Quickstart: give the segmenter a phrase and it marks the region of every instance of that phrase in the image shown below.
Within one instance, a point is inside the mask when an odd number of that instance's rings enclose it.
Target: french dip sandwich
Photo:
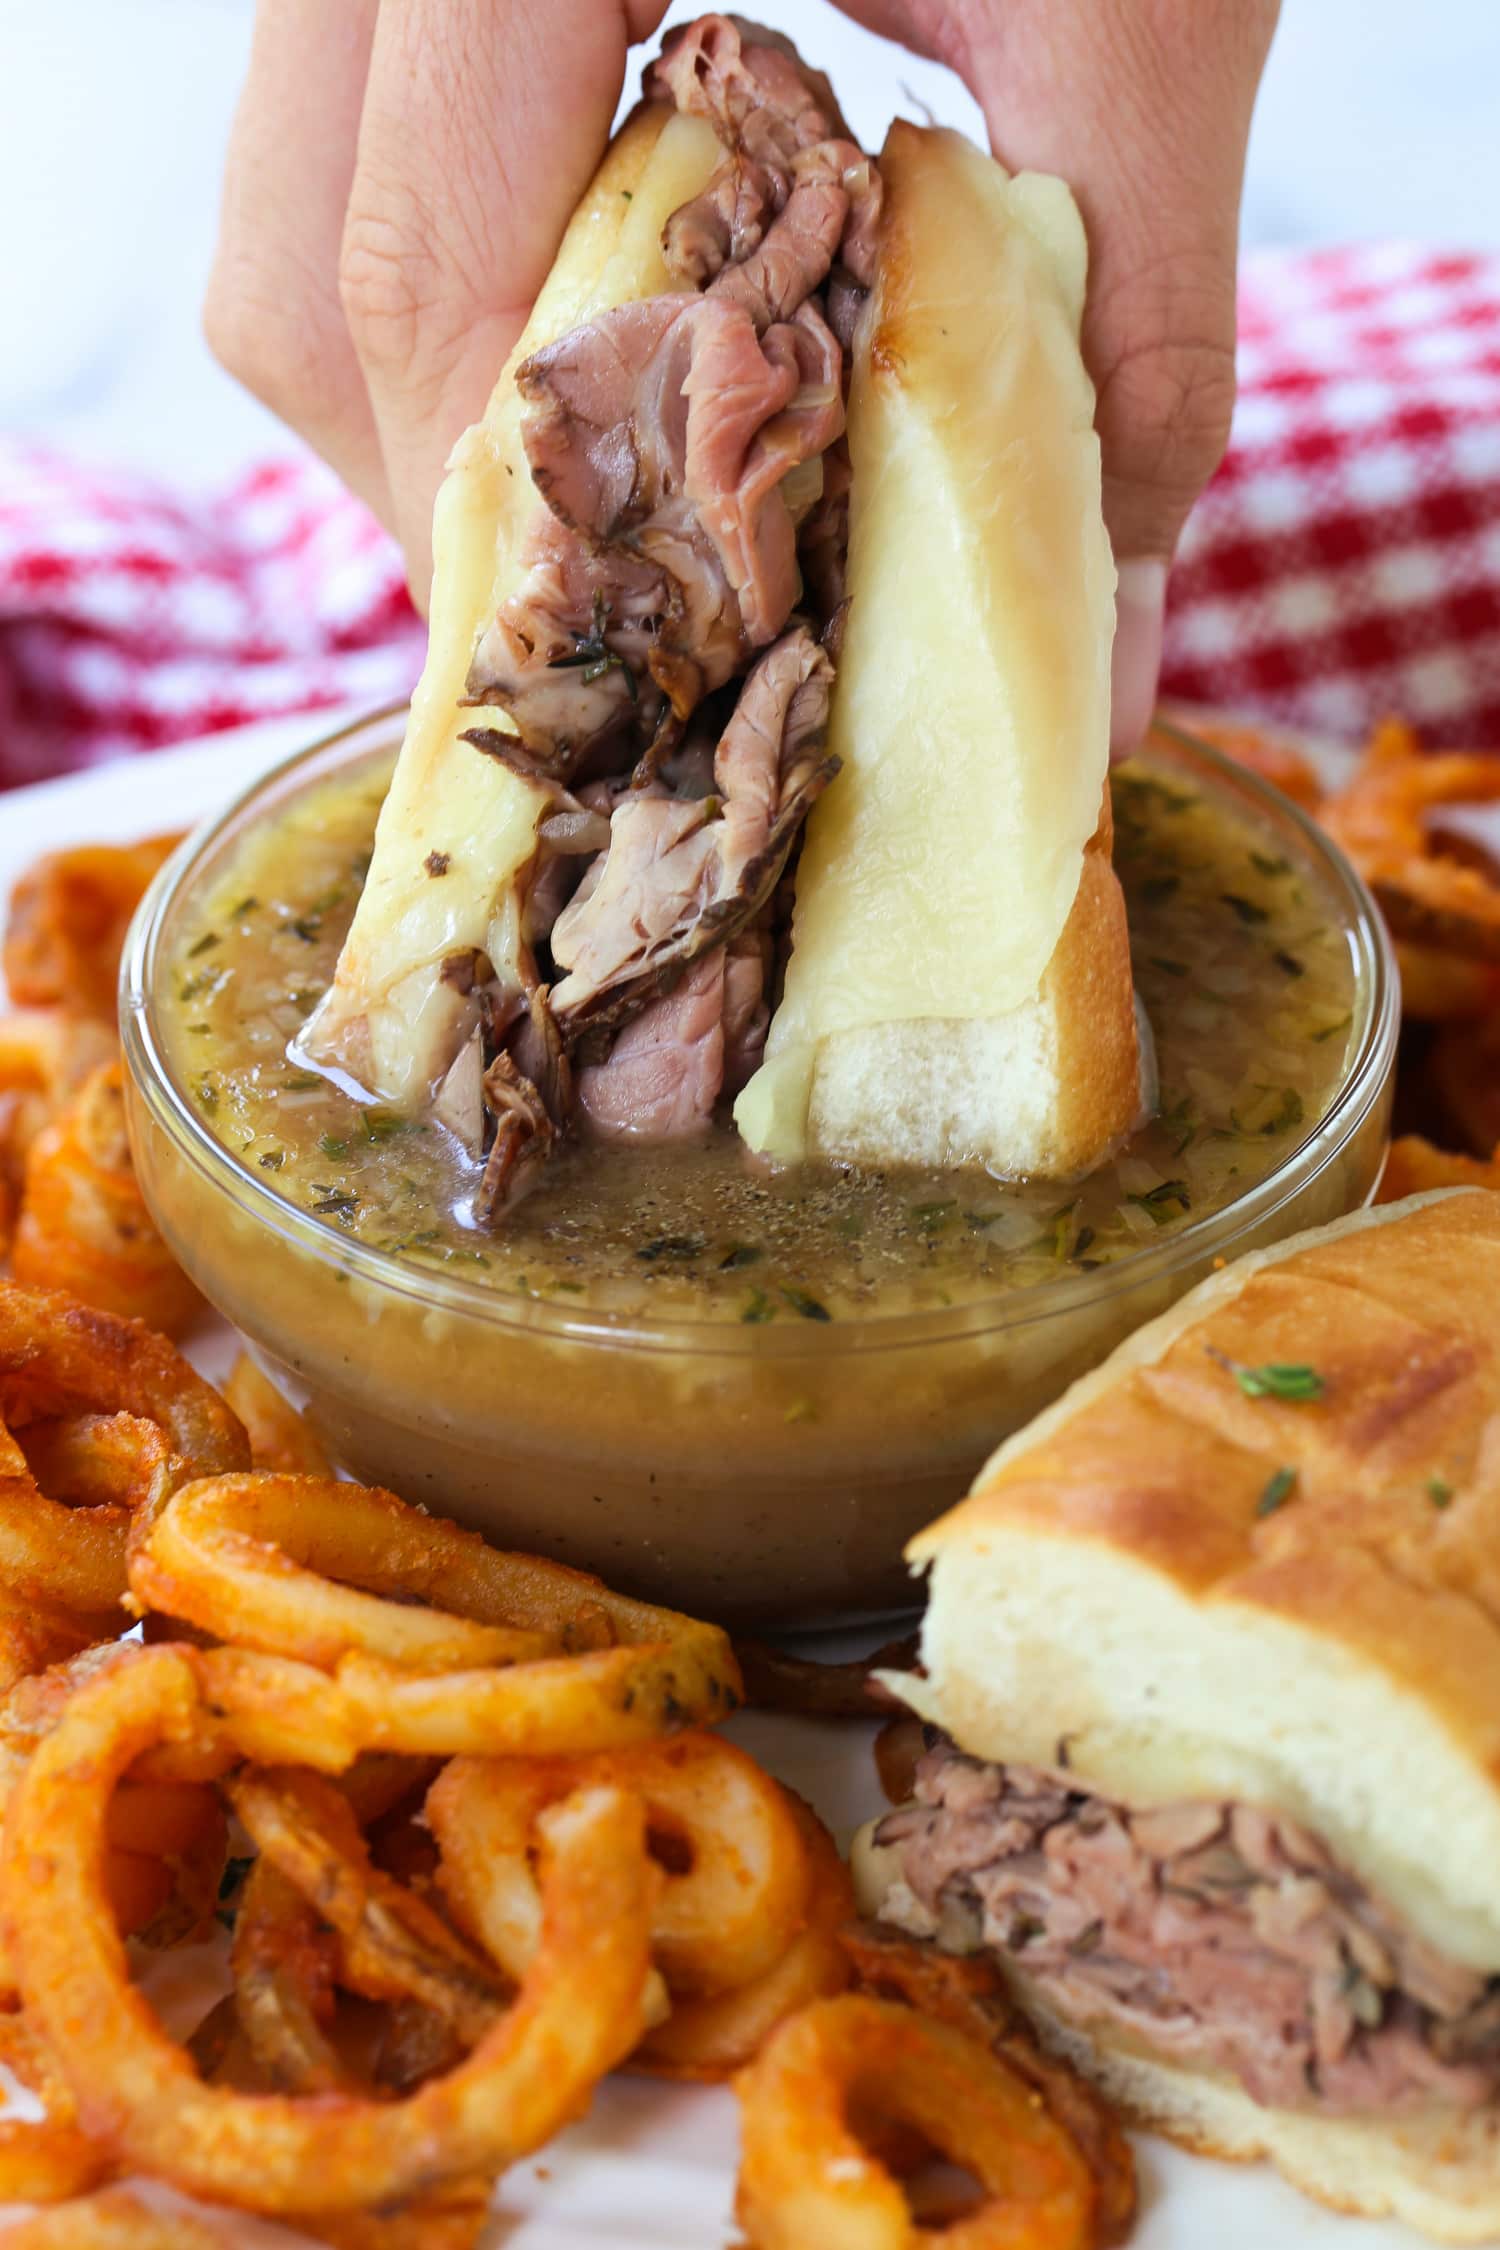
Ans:
[[[482,421],[459,441],[436,507],[430,648],[360,902],[330,990],[302,1036],[301,1055],[400,1110],[429,1112],[486,1162],[479,1216],[503,1213],[562,1136],[663,1141],[700,1135],[734,1103],[744,1141],[768,1158],[988,1165],[996,1173],[1080,1174],[1118,1143],[1142,1111],[1143,1066],[1105,794],[1113,572],[1102,516],[1092,389],[1078,349],[1086,244],[1063,184],[1006,172],[954,133],[896,124],[877,164],[853,144],[827,83],[773,33],[718,15],[673,32],[583,201]]]
[[[917,1538],[908,1555],[930,1575],[920,1677],[891,1680],[931,1728],[912,1800],[867,1831],[859,1855],[864,1908],[948,1950],[993,1952],[1042,2032],[1141,2122],[1222,2157],[1268,2156],[1301,2187],[1345,2210],[1396,2215],[1453,2243],[1500,2239],[1500,1242],[1500,1195],[1457,1190],[1368,1211],[1239,1262],[1137,1334],[996,1454],[966,1501]]]

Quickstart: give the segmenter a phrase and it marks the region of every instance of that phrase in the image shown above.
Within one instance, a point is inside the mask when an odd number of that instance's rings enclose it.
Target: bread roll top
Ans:
[[[923,1653],[929,1675],[910,1700],[975,1756],[1047,1765],[1065,1760],[1082,1781],[1131,1804],[1216,1796],[1287,1813],[1324,1838],[1343,1864],[1390,1898],[1428,1941],[1476,1967],[1500,1971],[1500,1790],[1500,1195],[1460,1190],[1363,1213],[1240,1262],[1136,1335],[991,1459],[970,1498],[919,1536],[907,1553],[932,1572]]]

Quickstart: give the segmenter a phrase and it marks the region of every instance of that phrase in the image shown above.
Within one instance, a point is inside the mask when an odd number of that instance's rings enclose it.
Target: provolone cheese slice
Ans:
[[[525,356],[599,310],[679,288],[661,257],[661,232],[670,213],[701,190],[723,154],[708,122],[657,108],[640,113],[623,129],[575,216],[556,263],[481,420],[458,441],[436,503],[428,653],[389,793],[379,819],[370,871],[329,991],[304,1033],[303,1048],[317,1061],[338,1065],[383,1100],[405,1108],[427,1099],[456,1053],[469,1005],[437,973],[446,955],[482,945],[503,974],[515,945],[519,918],[506,912],[506,891],[533,853],[544,795],[460,738],[477,721],[507,725],[502,715],[460,706],[476,642],[519,579],[519,546],[539,504],[520,438],[521,403],[513,372]],[[433,853],[446,856],[446,870],[435,879],[426,864]]]
[[[1078,348],[1087,259],[1083,226],[1066,186],[1042,175],[1011,175],[957,134],[894,125],[880,161],[887,201],[877,285],[857,338],[848,425],[853,472],[849,618],[830,722],[843,770],[812,811],[797,880],[793,951],[762,1067],[739,1098],[734,1116],[749,1146],[785,1162],[804,1156],[820,1054],[843,1035],[920,1019],[949,1023],[1002,1016],[1035,995],[1070,912],[1107,772],[1114,569],[1103,521],[1093,390]]]

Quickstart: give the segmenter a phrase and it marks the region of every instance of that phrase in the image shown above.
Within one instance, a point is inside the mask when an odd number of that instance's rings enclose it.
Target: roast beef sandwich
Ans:
[[[745,1141],[769,1158],[984,1163],[999,1171],[1077,1173],[1097,1161],[1136,1119],[1144,1075],[1104,799],[1113,572],[1102,516],[1092,390],[1078,350],[1086,245],[1062,184],[1008,174],[955,134],[896,125],[878,162],[854,144],[827,81],[773,33],[710,15],[671,34],[583,202],[483,420],[460,440],[436,506],[430,648],[363,892],[332,987],[303,1035],[302,1053],[400,1109],[429,1111],[486,1159],[484,1207],[499,1214],[563,1134],[671,1140],[724,1124],[736,1095]]]
[[[1269,2156],[1300,2186],[1343,2209],[1398,2216],[1453,2243],[1500,2240],[1500,1200],[1500,1195],[1466,1189],[1369,1211],[1240,1262],[1140,1332],[995,1456],[967,1501],[916,1539],[910,1557],[930,1573],[922,1677],[898,1685],[929,1726],[912,1799],[868,1831],[860,1853],[866,1909],[945,1949],[991,1951],[1041,2030],[1141,2122],[1223,2157]]]

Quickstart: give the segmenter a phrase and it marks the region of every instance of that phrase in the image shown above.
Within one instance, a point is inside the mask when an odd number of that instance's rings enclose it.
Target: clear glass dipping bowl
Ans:
[[[157,1000],[181,922],[247,826],[342,765],[395,747],[401,715],[387,713],[311,746],[262,779],[174,854],[143,903],[126,949],[121,1005],[132,1139],[144,1192],[161,1231],[208,1300],[243,1332],[265,1366],[309,1406],[331,1450],[357,1474],[478,1527],[500,1544],[543,1551],[598,1571],[619,1587],[730,1621],[790,1627],[888,1613],[912,1600],[900,1552],[908,1536],[963,1493],[991,1449],[1130,1333],[1226,1260],[1357,1207],[1372,1194],[1386,1144],[1399,1007],[1395,966],[1371,897],[1342,857],[1292,803],[1201,743],[1158,729],[1152,760],[1236,801],[1274,837],[1274,848],[1319,876],[1343,922],[1358,976],[1347,1073],[1324,1119],[1268,1178],[1230,1204],[1111,1266],[987,1302],[830,1324],[645,1323],[499,1294],[481,1284],[401,1264],[286,1202],[217,1141],[171,1071]]]

